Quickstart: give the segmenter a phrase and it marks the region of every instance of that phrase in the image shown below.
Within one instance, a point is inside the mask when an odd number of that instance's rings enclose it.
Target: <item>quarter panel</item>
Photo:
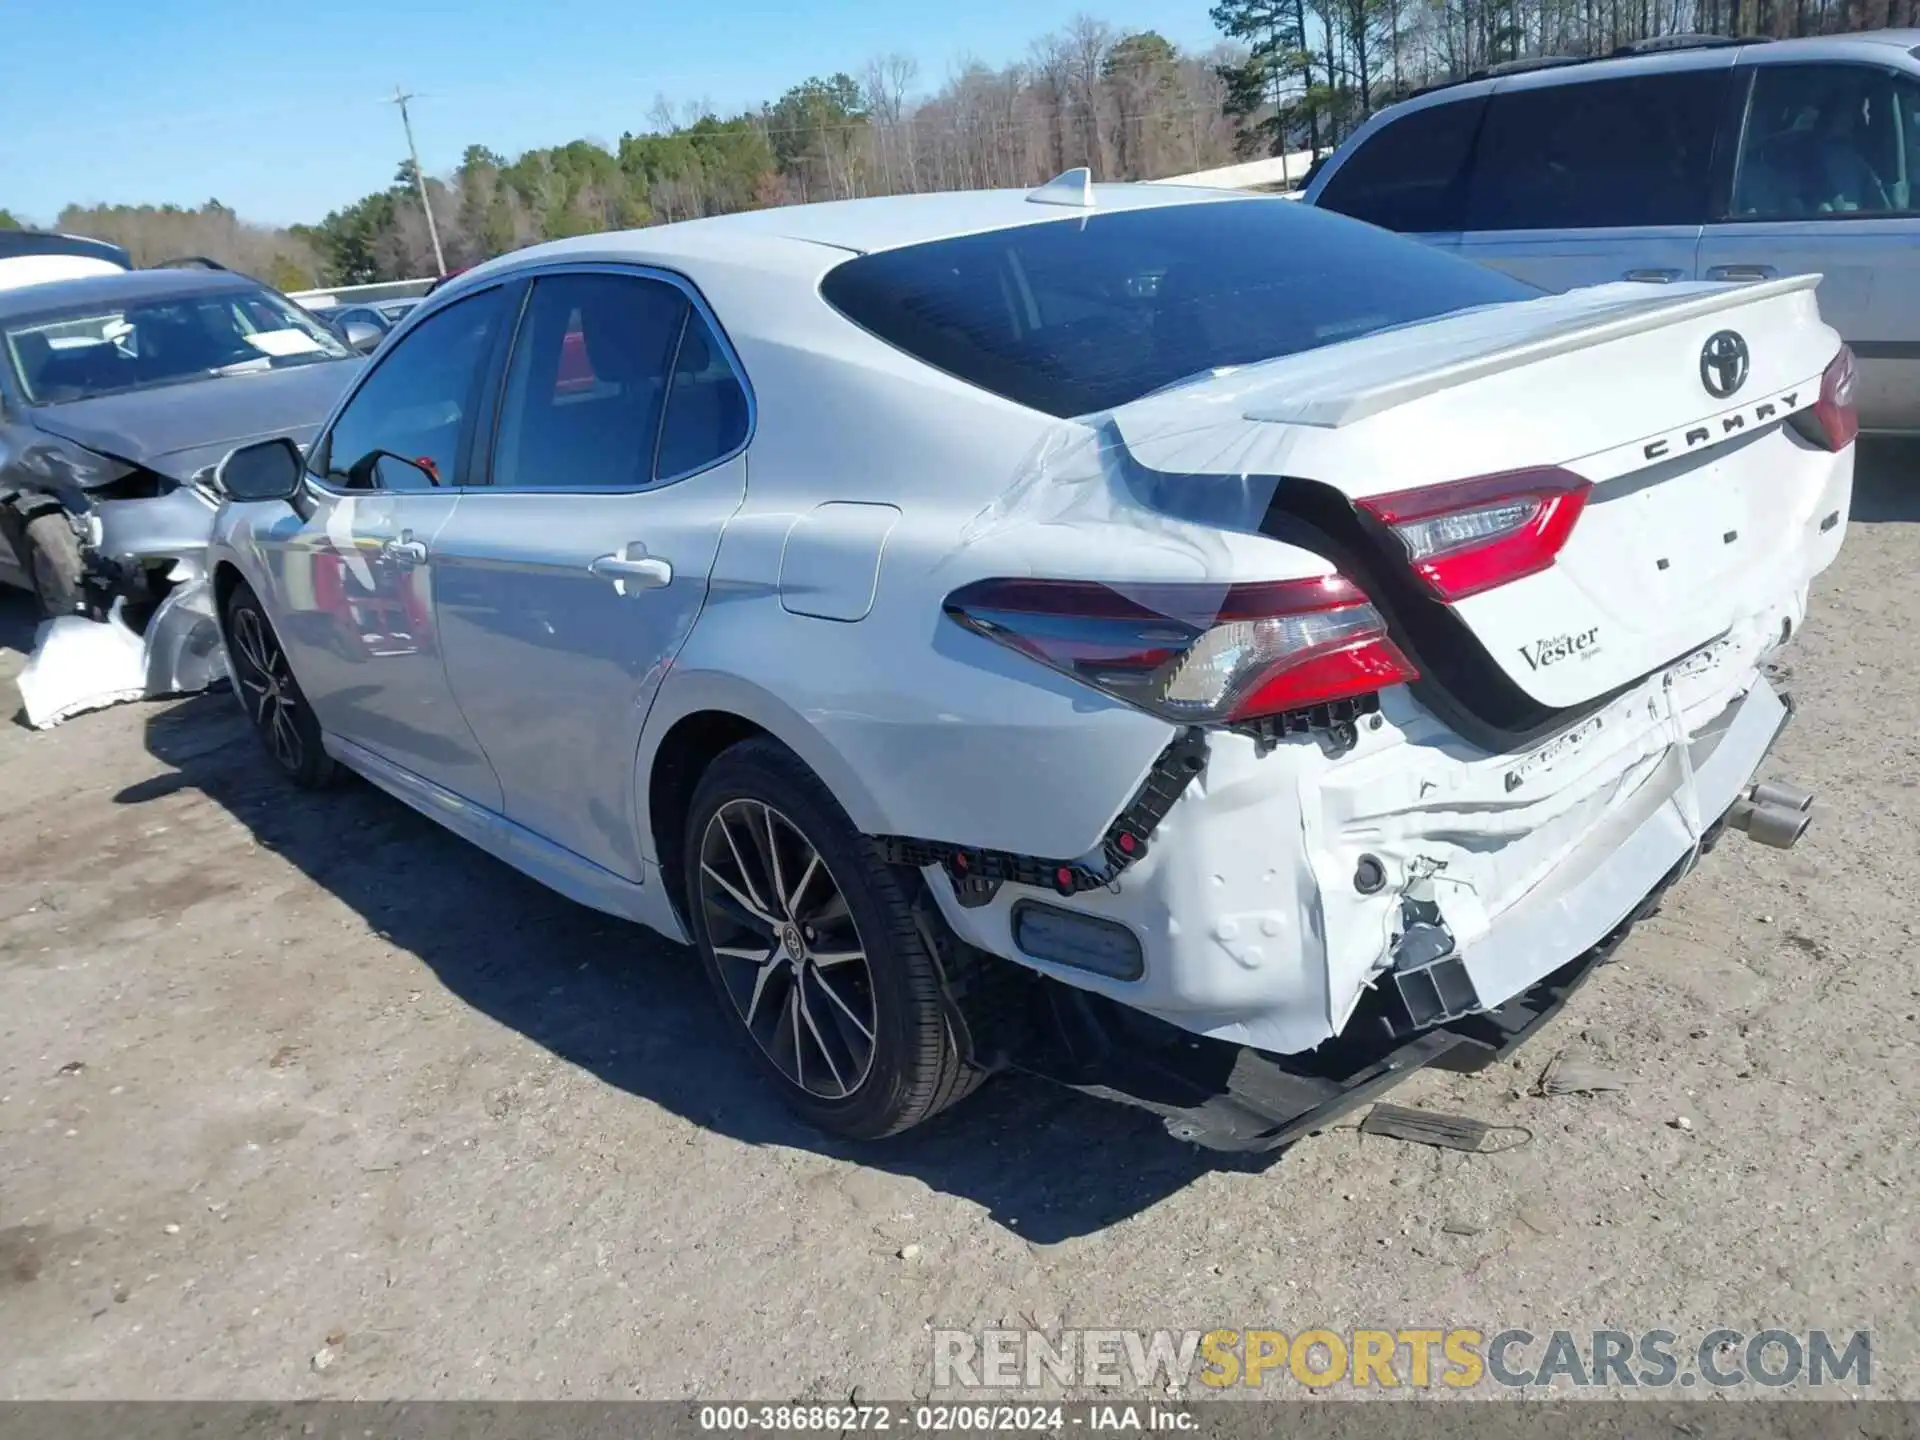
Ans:
[[[967,583],[994,576],[1047,576],[1132,581],[1260,579],[1323,573],[1326,563],[1283,544],[1154,514],[1132,500],[1096,426],[1042,416],[929,369],[834,316],[815,295],[810,316],[767,307],[736,340],[760,402],[746,501],[722,538],[705,610],[662,687],[640,748],[635,783],[644,812],[654,750],[676,719],[703,709],[729,710],[769,729],[820,774],[861,830],[1065,859],[1090,852],[1175,732],[1169,723],[1124,705],[958,625],[943,614],[944,597]],[[886,535],[870,610],[856,622],[794,613],[782,599],[781,568],[796,524],[829,501],[898,508],[900,516]],[[651,846],[654,824],[646,815],[640,833]]]

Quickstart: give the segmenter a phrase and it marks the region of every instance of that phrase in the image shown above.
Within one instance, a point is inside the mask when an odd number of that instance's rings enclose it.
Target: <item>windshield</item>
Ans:
[[[1536,297],[1540,292],[1521,282],[1376,228],[1285,200],[1252,198],[1093,214],[904,247],[848,260],[824,277],[822,295],[851,320],[938,369],[1034,409],[1062,417],[1095,413],[1220,369],[1272,359],[1472,307]]]
[[[223,288],[202,293],[175,294],[121,305],[96,305],[37,315],[6,325],[4,348],[28,402],[56,404],[134,391],[215,375],[245,373],[346,358],[352,353],[321,322],[266,289]]]

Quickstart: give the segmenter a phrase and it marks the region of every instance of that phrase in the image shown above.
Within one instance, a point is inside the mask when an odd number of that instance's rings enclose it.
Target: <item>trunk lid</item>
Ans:
[[[1115,412],[1114,423],[1132,459],[1156,472],[1153,490],[1183,510],[1180,494],[1192,480],[1193,513],[1236,528],[1270,528],[1269,503],[1322,486],[1353,502],[1404,490],[1533,468],[1557,467],[1590,483],[1584,508],[1550,567],[1448,604],[1508,680],[1535,703],[1556,709],[1587,704],[1712,640],[1739,619],[1799,587],[1823,564],[1836,508],[1844,512],[1850,458],[1816,447],[1783,422],[1818,401],[1822,374],[1841,342],[1819,317],[1810,276],[1745,287],[1612,285],[1459,314],[1310,351],[1146,398]],[[1379,563],[1407,568],[1407,557],[1390,534],[1373,532]]]

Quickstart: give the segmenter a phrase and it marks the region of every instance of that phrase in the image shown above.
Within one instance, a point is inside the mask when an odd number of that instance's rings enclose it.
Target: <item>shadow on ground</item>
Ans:
[[[1864,439],[1859,442],[1851,517],[1855,522],[1920,522],[1920,439]]]
[[[635,926],[572,904],[356,778],[316,797],[295,792],[272,771],[230,696],[210,693],[157,712],[147,725],[147,748],[174,770],[121,791],[115,801],[134,806],[188,788],[199,790],[234,813],[262,843],[356,910],[378,934],[420,958],[463,1001],[606,1082],[746,1144],[788,1145],[915,1177],[932,1188],[975,1202],[1015,1233],[1037,1244],[1055,1243],[1097,1231],[1153,1205],[1225,1160],[1172,1140],[1151,1117],[1023,1077],[1003,1075],[945,1116],[890,1142],[857,1145],[823,1136],[793,1119],[732,1039],[693,954]]]
[[[37,602],[24,592],[0,586],[0,651],[10,651],[22,657],[31,654],[34,644],[34,637],[40,618]]]

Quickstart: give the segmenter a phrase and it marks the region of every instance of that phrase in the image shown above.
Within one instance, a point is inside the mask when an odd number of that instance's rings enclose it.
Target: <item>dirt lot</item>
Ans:
[[[1872,1328],[1875,1394],[1920,1397],[1920,1264],[1915,866],[1920,805],[1920,450],[1868,455],[1848,544],[1789,663],[1800,714],[1775,760],[1823,796],[1815,830],[1792,854],[1725,844],[1514,1065],[1473,1077],[1420,1076],[1395,1097],[1527,1128],[1531,1142],[1495,1156],[1467,1156],[1332,1130],[1255,1172],[1217,1169],[1142,1116],[1019,1079],[1002,1079],[929,1131],[871,1150],[829,1143],[793,1124],[732,1051],[689,955],[554,897],[360,783],[313,802],[275,781],[226,695],[98,713],[46,734],[0,725],[0,1396],[11,1397],[719,1397],[901,1398],[927,1390],[931,1326],[1459,1325],[1647,1329]],[[1625,1092],[1549,1099],[1532,1093],[1542,1066],[1565,1046],[1625,1073]],[[0,709],[32,635],[25,605],[0,605]]]

